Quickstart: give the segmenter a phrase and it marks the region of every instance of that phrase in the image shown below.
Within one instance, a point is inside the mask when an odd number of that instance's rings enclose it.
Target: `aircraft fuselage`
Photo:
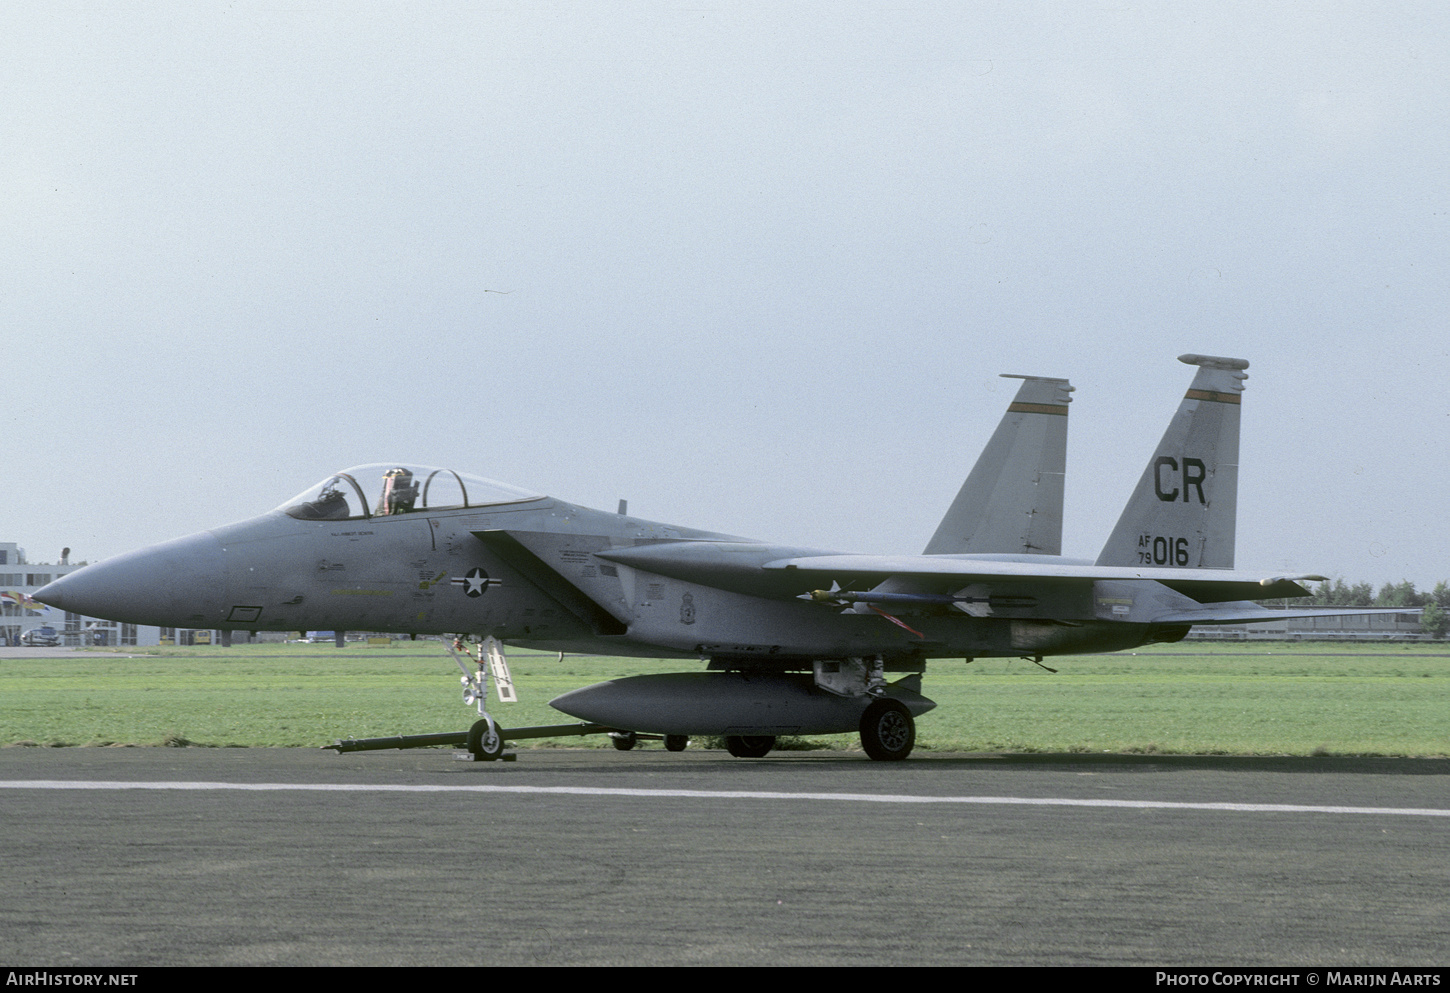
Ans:
[[[158,626],[250,630],[341,630],[493,636],[508,644],[559,651],[647,657],[706,657],[742,665],[875,655],[898,664],[930,658],[1035,655],[1115,650],[1180,637],[1182,632],[1114,619],[1095,582],[996,584],[983,602],[992,616],[971,616],[956,609],[835,609],[798,598],[813,588],[811,578],[759,569],[765,561],[831,553],[762,543],[603,512],[544,497],[494,507],[424,510],[358,519],[302,521],[280,510],[80,569],[50,592],[50,602],[94,616]]]

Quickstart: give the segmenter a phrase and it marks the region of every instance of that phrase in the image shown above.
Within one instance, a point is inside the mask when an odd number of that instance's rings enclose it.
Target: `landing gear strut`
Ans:
[[[881,761],[897,761],[905,759],[913,749],[915,738],[914,720],[907,708],[897,700],[887,698],[875,700],[867,707],[860,720],[860,736],[863,748],[870,758]]]
[[[516,696],[501,644],[492,636],[479,643],[477,658],[477,672],[472,674],[464,660],[467,656],[463,637],[454,638],[451,646],[445,645],[463,672],[462,684],[464,704],[476,704],[480,719],[471,726],[466,741],[467,750],[476,761],[495,761],[503,756],[505,741],[500,728],[486,710],[490,670],[501,702],[516,702]]]

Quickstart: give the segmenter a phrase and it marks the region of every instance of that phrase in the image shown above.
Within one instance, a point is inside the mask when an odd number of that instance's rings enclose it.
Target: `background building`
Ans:
[[[1191,628],[1188,637],[1207,640],[1245,640],[1330,641],[1433,640],[1423,629],[1421,623],[1422,608],[1415,607],[1394,613],[1348,615],[1285,619],[1268,618],[1255,623],[1243,625],[1204,625]]]
[[[159,629],[86,617],[49,607],[33,599],[35,592],[53,580],[84,567],[85,563],[70,563],[68,549],[63,550],[58,563],[33,563],[28,561],[23,548],[12,542],[0,542],[0,638],[6,646],[17,646],[28,633],[53,628],[63,646],[112,645],[137,646],[160,644]]]

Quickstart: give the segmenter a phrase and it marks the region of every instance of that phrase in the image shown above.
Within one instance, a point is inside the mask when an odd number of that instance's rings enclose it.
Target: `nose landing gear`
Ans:
[[[466,748],[476,761],[495,761],[503,757],[505,740],[498,725],[487,712],[488,680],[491,674],[500,702],[516,702],[517,698],[501,645],[495,638],[489,637],[480,642],[477,653],[477,672],[471,672],[464,660],[466,649],[461,636],[447,648],[463,672],[462,682],[464,703],[469,705],[476,704],[480,719],[471,726],[466,741]]]
[[[492,717],[485,716],[471,725],[466,744],[467,751],[472,754],[476,761],[496,761],[503,755],[505,741]]]

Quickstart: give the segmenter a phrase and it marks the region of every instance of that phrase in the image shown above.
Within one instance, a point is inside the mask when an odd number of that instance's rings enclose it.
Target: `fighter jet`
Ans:
[[[679,673],[618,678],[565,693],[550,704],[594,730],[662,735],[673,749],[691,735],[721,735],[736,756],[764,756],[779,736],[858,732],[871,759],[903,760],[915,746],[915,719],[936,705],[920,693],[927,663],[940,658],[1027,657],[1114,651],[1182,639],[1193,624],[1232,624],[1325,612],[1266,610],[1250,600],[1308,595],[1297,581],[1321,578],[1233,571],[1240,411],[1247,361],[1184,354],[1197,373],[1100,556],[1094,563],[1060,557],[1069,382],[1025,375],[1008,411],[921,555],[857,555],[762,542],[599,511],[453,470],[400,463],[367,464],[336,473],[259,517],[124,555],[73,572],[38,591],[35,598],[68,611],[137,624],[234,630],[358,630],[468,636],[487,646],[497,676],[501,644],[560,652],[699,660],[704,666]],[[504,729],[482,704],[466,745],[481,760],[501,757],[505,741],[550,729]],[[477,684],[465,677],[465,700],[481,695],[484,651]]]

